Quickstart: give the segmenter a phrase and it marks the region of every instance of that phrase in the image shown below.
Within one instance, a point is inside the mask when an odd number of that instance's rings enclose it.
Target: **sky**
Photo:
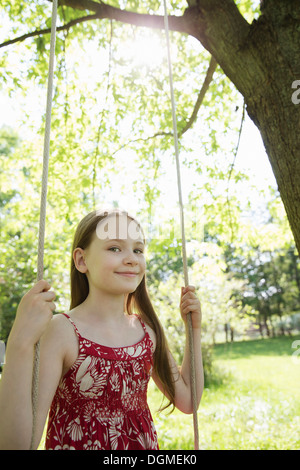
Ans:
[[[249,168],[251,174],[255,175],[255,182],[257,186],[263,188],[267,183],[276,187],[276,183],[270,163],[263,144],[261,136],[259,131],[250,118],[247,115],[243,128],[240,145],[237,157],[236,164],[237,168],[245,169]]]

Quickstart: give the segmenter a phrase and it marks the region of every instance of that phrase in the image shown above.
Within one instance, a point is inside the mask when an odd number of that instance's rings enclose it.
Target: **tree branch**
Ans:
[[[7,47],[5,46],[11,45],[18,42],[21,42],[31,37],[39,36],[41,35],[50,34],[51,32],[51,28],[45,28],[47,29],[38,30],[28,33],[10,40],[8,40],[0,44],[0,48]],[[83,22],[92,20],[97,19],[97,15],[88,15],[83,17],[72,20],[68,23],[64,25],[57,27],[57,31],[69,30],[71,27]]]
[[[223,43],[231,50],[237,51],[242,47],[249,32],[250,26],[239,10],[234,0],[197,0],[191,7],[186,10],[187,18],[190,25],[190,29],[189,34],[192,34],[199,39],[206,49],[209,50],[215,58],[217,53],[223,53]],[[220,39],[223,42],[220,44]]]
[[[205,95],[213,78],[214,72],[218,64],[212,56],[210,62],[203,84],[201,88],[191,116],[182,129],[178,133],[178,137],[180,137],[190,129],[195,121],[201,105],[203,101]],[[147,137],[139,137],[135,139],[130,140],[115,151],[112,155],[116,155],[115,154],[129,145],[141,141],[146,142],[157,137],[172,136],[173,134],[172,132],[160,131],[152,135]]]
[[[249,24],[240,12],[234,0],[193,0],[193,5],[184,12],[186,17],[185,22],[189,25],[188,32],[200,41],[216,60],[230,80],[234,83],[243,96],[251,96],[260,84],[265,81],[264,64],[262,64],[256,54],[256,49],[251,47],[253,25]],[[253,67],[254,62],[257,66]]]
[[[100,3],[89,0],[60,0],[60,5],[65,5],[75,9],[94,11],[98,19],[104,19],[104,18],[118,21],[124,23],[136,25],[136,26],[147,27],[155,29],[164,29],[164,16],[138,13],[120,9],[109,5],[101,1]],[[187,33],[184,17],[184,16],[169,16],[169,29],[175,31]]]
[[[102,2],[98,3],[91,0],[60,0],[59,5],[63,5],[68,6],[74,9],[94,11],[94,14],[77,18],[64,25],[57,27],[57,31],[69,30],[71,27],[83,22],[99,19],[109,19],[133,25],[155,29],[164,29],[164,17],[159,15],[141,14],[119,9],[106,4]],[[34,31],[4,42],[0,44],[0,48],[2,48],[25,40],[32,37],[48,34],[50,34],[51,28],[47,28]],[[169,29],[175,31],[189,34],[187,28],[185,19],[185,15],[180,17],[176,16],[169,16]]]
[[[194,109],[190,118],[187,122],[183,129],[178,133],[179,137],[181,137],[193,124],[196,119],[197,115],[206,93],[212,80],[214,72],[215,72],[217,65],[216,61],[212,56],[210,62],[205,79],[199,93]]]

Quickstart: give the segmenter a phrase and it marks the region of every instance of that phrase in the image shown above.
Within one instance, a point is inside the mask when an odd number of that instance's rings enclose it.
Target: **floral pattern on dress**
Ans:
[[[46,450],[136,450],[141,449],[158,450],[157,436],[151,414],[147,402],[147,389],[153,366],[153,344],[143,322],[140,320],[145,333],[143,339],[134,345],[120,348],[110,348],[93,342],[81,336],[76,326],[68,315],[64,314],[73,325],[79,341],[79,356],[71,368],[62,379],[57,389],[50,409],[46,439]]]

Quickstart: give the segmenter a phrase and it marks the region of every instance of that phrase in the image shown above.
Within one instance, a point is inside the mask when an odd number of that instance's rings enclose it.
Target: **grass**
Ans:
[[[210,385],[205,389],[198,413],[199,439],[200,448],[204,450],[300,450],[300,357],[291,356],[296,351],[292,347],[293,342],[300,339],[300,336],[238,342],[230,344],[216,345],[214,349],[214,362],[216,374]],[[165,412],[158,414],[154,411],[160,406],[161,396],[152,384],[149,391],[149,402],[157,430],[161,449],[193,449],[193,417],[175,411],[168,417]]]

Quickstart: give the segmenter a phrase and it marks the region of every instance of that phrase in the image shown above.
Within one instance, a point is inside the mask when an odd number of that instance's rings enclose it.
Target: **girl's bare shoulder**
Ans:
[[[57,313],[52,318],[46,331],[44,335],[45,336],[44,341],[51,343],[62,349],[65,349],[65,346],[75,341],[76,345],[76,336],[74,333],[74,329],[70,321],[66,317],[65,315]]]
[[[42,341],[43,348],[46,353],[56,355],[62,361],[63,367],[63,374],[70,368],[77,358],[78,354],[78,340],[73,326],[66,316],[62,314],[55,314],[52,319]]]

